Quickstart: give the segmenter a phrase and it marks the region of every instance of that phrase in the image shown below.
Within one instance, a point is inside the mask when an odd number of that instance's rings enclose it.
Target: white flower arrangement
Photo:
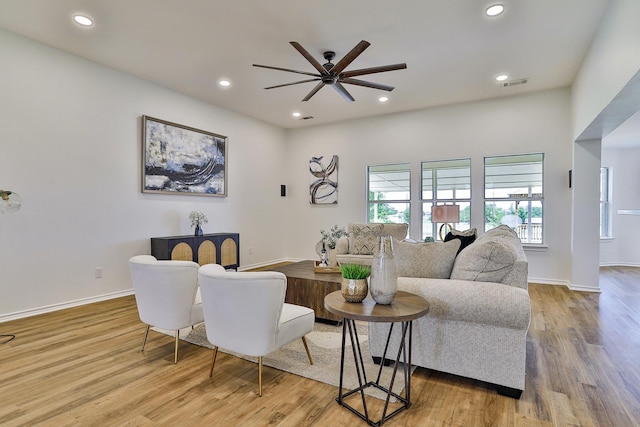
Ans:
[[[207,223],[208,219],[206,215],[203,211],[197,210],[195,210],[190,213],[189,217],[191,221],[191,226],[194,227],[200,226]]]
[[[337,241],[340,237],[347,236],[348,234],[344,228],[337,227],[339,225],[334,225],[329,232],[322,230],[320,232],[322,236],[322,239],[326,246],[331,249],[335,249]]]

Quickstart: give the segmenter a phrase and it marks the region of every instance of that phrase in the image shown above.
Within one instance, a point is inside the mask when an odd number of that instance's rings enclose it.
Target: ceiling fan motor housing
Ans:
[[[327,75],[323,75],[321,78],[321,81],[325,84],[327,84],[332,85],[336,83],[338,79],[338,76],[331,74]]]

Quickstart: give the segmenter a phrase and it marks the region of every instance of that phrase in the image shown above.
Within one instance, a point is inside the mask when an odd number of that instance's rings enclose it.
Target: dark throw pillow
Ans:
[[[477,232],[476,228],[464,231],[452,230],[444,237],[444,242],[447,242],[457,238],[461,243],[456,255],[460,253],[465,247],[471,245],[475,241],[477,236]]]

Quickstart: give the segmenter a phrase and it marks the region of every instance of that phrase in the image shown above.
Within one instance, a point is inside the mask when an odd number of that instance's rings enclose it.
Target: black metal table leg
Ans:
[[[412,321],[401,322],[401,340],[395,360],[391,381],[388,387],[382,386],[380,382],[383,364],[379,369],[376,381],[368,381],[363,361],[362,354],[354,320],[345,318],[343,324],[339,394],[336,400],[339,404],[345,407],[372,426],[381,426],[385,421],[411,406],[410,397],[411,355],[409,349],[408,364],[405,337],[409,330],[409,348],[411,350],[411,339]],[[345,350],[347,327],[348,328],[359,385],[360,386],[343,394],[343,386],[345,355]],[[379,421],[374,421],[370,418],[364,390],[369,387],[375,387],[387,394],[382,415]],[[392,391],[401,359],[402,361],[405,386],[405,398]],[[344,401],[344,399],[359,391],[361,396],[364,413],[362,413]],[[392,396],[399,400],[403,405],[387,415],[388,407]],[[382,359],[385,361],[394,323],[391,323]]]

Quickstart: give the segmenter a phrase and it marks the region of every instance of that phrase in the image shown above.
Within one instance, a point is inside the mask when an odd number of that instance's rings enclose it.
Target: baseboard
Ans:
[[[566,286],[569,290],[583,292],[594,292],[599,293],[602,291],[598,286],[597,288],[585,286],[577,285],[570,282],[566,280],[542,279],[536,278],[528,278],[528,282],[537,284],[554,285]]]
[[[34,316],[42,314],[61,310],[69,308],[108,300],[130,295],[134,294],[132,289],[129,290],[116,292],[78,300],[31,309],[7,314],[0,316],[0,323]]]
[[[615,262],[611,263],[602,263],[598,266],[603,267],[640,267],[640,264],[634,263],[624,263]]]

